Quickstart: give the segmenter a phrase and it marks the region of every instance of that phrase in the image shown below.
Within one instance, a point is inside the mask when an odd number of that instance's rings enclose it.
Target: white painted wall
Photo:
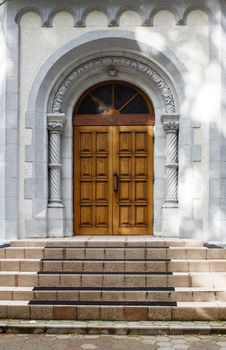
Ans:
[[[177,26],[175,16],[167,11],[161,11],[153,18],[153,27],[142,27],[140,15],[132,11],[126,11],[121,15],[118,26],[113,30],[126,29],[134,32],[138,43],[140,39],[147,37],[149,42],[163,51],[167,47],[181,60],[189,72],[189,76],[185,77],[186,83],[186,98],[181,105],[181,111],[195,122],[201,122],[201,126],[206,125],[200,113],[200,106],[209,92],[205,90],[206,86],[210,86],[214,79],[210,74],[209,60],[210,56],[209,41],[210,26],[206,15],[200,11],[194,11],[189,15],[185,26]],[[20,175],[19,203],[20,209],[20,235],[24,238],[25,230],[25,219],[31,219],[31,200],[24,200],[24,178],[31,178],[32,172],[31,163],[25,162],[25,146],[32,143],[31,130],[25,128],[25,113],[27,109],[28,98],[31,87],[35,80],[35,76],[45,62],[53,52],[68,42],[84,33],[101,29],[108,29],[108,22],[106,16],[95,10],[86,17],[86,27],[82,28],[74,27],[74,22],[72,17],[69,13],[63,12],[56,14],[50,28],[42,27],[39,16],[33,13],[28,13],[23,16],[20,23],[20,114],[19,118],[20,126],[20,149],[19,153]],[[203,178],[208,170],[208,155],[204,151],[201,162],[194,162],[193,173],[187,173],[187,178],[180,190],[180,195],[188,196],[192,185],[193,191],[192,197],[193,205],[193,218],[201,220],[203,215],[202,208],[204,201],[202,187]],[[206,146],[208,140],[202,128],[191,129],[193,133],[194,144]],[[144,51],[144,56],[150,54]],[[188,137],[185,133],[182,137]]]

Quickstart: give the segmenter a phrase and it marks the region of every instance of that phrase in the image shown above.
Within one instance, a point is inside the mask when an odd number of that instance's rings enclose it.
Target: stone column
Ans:
[[[179,221],[178,198],[178,142],[179,120],[179,116],[174,114],[172,115],[162,115],[161,119],[163,124],[164,131],[166,132],[167,145],[166,146],[166,162],[165,166],[166,170],[166,195],[165,202],[163,205],[163,231],[164,235],[169,236],[174,236],[178,237],[179,233]]]
[[[65,120],[65,114],[54,113],[56,114],[47,114],[48,136],[48,151],[49,159],[48,163],[49,171],[49,184],[48,211],[48,237],[64,237],[64,206],[62,202],[62,187],[61,173],[62,169],[61,154],[61,136],[63,132]]]

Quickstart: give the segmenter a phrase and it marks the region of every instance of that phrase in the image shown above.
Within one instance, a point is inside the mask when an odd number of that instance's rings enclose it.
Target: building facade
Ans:
[[[219,0],[174,0],[170,1],[148,0],[127,1],[55,0],[10,0],[0,3],[1,35],[0,104],[0,240],[4,242],[14,239],[43,237],[70,237],[77,234],[151,234],[157,236],[201,239],[205,241],[225,241],[226,207],[226,109],[224,94],[226,85],[225,65],[226,43],[226,3]]]

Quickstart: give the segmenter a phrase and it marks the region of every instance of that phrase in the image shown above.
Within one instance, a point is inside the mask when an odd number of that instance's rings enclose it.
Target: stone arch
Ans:
[[[93,5],[88,7],[82,12],[81,17],[78,21],[77,24],[79,26],[86,26],[86,20],[88,16],[90,13],[95,11],[103,13],[107,18],[108,19],[108,23],[110,23],[110,14],[108,10],[104,6],[98,5]]]
[[[113,24],[118,26],[120,21],[120,17],[123,16],[121,15],[127,11],[132,11],[136,13],[140,16],[141,20],[141,23],[144,23],[145,19],[145,17],[144,13],[141,8],[141,7],[134,5],[126,5],[128,6],[124,6],[120,7],[116,13]]]
[[[24,17],[22,16],[28,13],[33,13],[39,16],[41,20],[42,25],[44,21],[44,16],[40,10],[39,8],[33,6],[29,6],[27,7],[26,7],[21,10],[16,14],[15,18],[15,22],[19,25],[22,17]]]
[[[117,70],[117,67],[125,67],[128,69],[133,69],[140,73],[138,74],[144,75],[153,83],[161,96],[163,101],[163,106],[165,113],[176,113],[176,103],[174,93],[167,82],[164,78],[161,73],[152,68],[141,61],[134,59],[121,56],[106,56],[91,60],[86,62],[80,65],[70,73],[67,76],[61,84],[53,98],[53,104],[52,102],[51,112],[56,113],[63,113],[63,106],[64,98],[68,91],[75,81],[85,74],[89,74],[89,73],[101,68],[115,67]]]
[[[63,6],[57,7],[52,10],[49,14],[47,20],[45,21],[44,26],[48,27],[52,27],[53,20],[55,16],[56,15],[61,12],[66,12],[70,14],[73,17],[74,25],[76,25],[77,17],[77,15],[73,8],[65,5]]]
[[[175,15],[171,12],[167,10],[159,10],[155,15],[153,19],[153,26],[171,27],[176,25],[175,19]]]
[[[138,26],[142,25],[143,22],[141,17],[140,14],[132,10],[125,10],[120,16],[119,21],[119,25],[122,26],[124,25],[129,26],[133,25],[134,26]]]
[[[184,98],[184,89],[183,75],[185,76],[187,71],[183,65],[174,54],[166,48],[160,51],[155,46],[151,47],[149,41],[137,42],[135,34],[131,32],[120,30],[115,31],[111,30],[106,31],[101,30],[95,32],[83,34],[80,37],[65,45],[54,53],[43,66],[39,72],[33,84],[29,97],[28,109],[26,115],[26,127],[33,129],[33,137],[32,144],[34,148],[32,153],[36,156],[33,162],[33,178],[31,179],[35,188],[32,189],[31,197],[33,201],[33,216],[26,226],[27,234],[32,231],[34,236],[47,235],[49,223],[47,214],[48,198],[48,179],[47,122],[46,113],[53,111],[50,107],[60,86],[65,79],[74,69],[84,63],[84,57],[90,60],[96,60],[100,58],[99,47],[105,53],[104,56],[119,56],[123,48],[124,56],[134,61],[140,61],[143,67],[149,66],[155,71],[160,72],[170,87],[175,101],[175,112],[179,114],[179,106]],[[88,84],[99,82],[99,79],[109,79],[106,67],[101,67],[104,68],[101,72],[97,69],[94,76],[90,75],[88,69],[87,74],[76,80],[76,84],[72,84],[64,97],[65,103],[67,107],[64,111],[68,119],[66,125],[63,143],[67,145],[64,152],[71,152],[71,147],[72,137],[70,127],[70,120],[74,105],[81,92],[79,89],[85,88],[85,83]],[[149,79],[148,76],[134,69],[132,64],[130,68],[123,66],[117,65],[116,70],[121,70],[121,74],[120,78],[128,82],[132,79],[142,86],[149,86],[149,91],[148,96],[153,96],[153,103],[158,115],[159,126],[157,131],[158,137],[156,142],[162,142],[159,140],[164,140],[164,132],[161,125],[160,117],[163,113],[162,106],[163,99],[160,94],[156,84]],[[66,235],[70,235],[70,230],[72,219],[70,209],[68,205],[69,199],[65,198],[66,222]],[[162,188],[164,179],[162,178],[157,186]],[[71,157],[65,157],[63,161],[67,162]],[[158,199],[160,211],[162,199]],[[164,71],[166,66],[169,72]],[[169,110],[168,116],[172,114]],[[71,178],[64,180],[71,181]],[[70,185],[67,190],[70,192]],[[80,83],[83,79],[84,84]]]
[[[154,24],[154,19],[158,12],[163,11],[167,11],[174,15],[176,24],[180,22],[180,17],[179,13],[176,8],[172,7],[174,6],[165,5],[162,5],[155,7],[152,11],[149,18],[149,22],[152,27]]]
[[[107,27],[109,25],[109,21],[106,15],[101,11],[90,11],[86,18],[86,23],[85,23],[87,27],[92,27],[97,26],[95,27],[102,26]]]
[[[63,138],[63,144],[68,146],[62,149],[62,164],[73,164],[73,151],[72,119],[74,107],[83,93],[93,86],[108,80],[112,80],[112,77],[108,77],[105,70],[101,71],[103,72],[97,71],[90,75],[89,70],[85,73],[83,70],[83,75],[67,91],[65,96],[63,113],[49,113],[50,117],[54,118],[54,115],[59,115],[59,118],[64,118],[66,115],[66,121]],[[155,161],[155,168],[164,168],[163,164],[167,163],[165,157],[159,156],[160,150],[161,148],[165,149],[166,145],[166,142],[162,128],[162,123],[161,119],[162,111],[162,100],[159,96],[159,91],[154,85],[150,84],[150,80],[146,77],[128,70],[129,71],[120,71],[120,76],[113,79],[117,80],[118,79],[132,84],[136,81],[135,85],[143,91],[152,102],[155,110],[156,121],[155,128],[156,135],[155,138],[155,146],[156,152],[154,157]],[[160,225],[161,205],[163,204],[165,195],[165,184],[164,173],[161,169],[155,180],[154,203],[156,215],[156,219],[154,224],[155,232],[160,231]],[[62,166],[62,186],[64,194],[62,200],[65,205],[65,209],[67,213],[66,217],[73,218],[73,173],[71,173],[71,177],[69,179],[67,172],[68,166]],[[66,228],[66,232],[71,232],[73,225],[72,218]],[[173,113],[168,114],[169,118],[177,114]],[[72,170],[70,166],[68,167]]]
[[[67,27],[71,27],[71,28],[75,26],[75,21],[72,15],[72,14],[67,11],[61,11],[54,15],[52,23],[52,27],[62,27],[60,28]]]
[[[41,19],[39,15],[33,12],[28,12],[22,16],[20,22],[20,27],[24,27],[37,28],[39,29],[41,26]]]
[[[187,8],[184,12],[182,21],[184,25],[187,25],[188,16],[194,11],[200,11],[204,13],[208,16],[208,20],[210,17],[210,9],[208,7],[204,6],[191,6]]]

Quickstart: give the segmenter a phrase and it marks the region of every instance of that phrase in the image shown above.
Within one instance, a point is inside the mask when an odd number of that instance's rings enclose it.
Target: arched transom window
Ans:
[[[76,107],[75,112],[74,124],[79,125],[136,125],[140,124],[149,125],[154,125],[154,116],[153,107],[150,101],[142,91],[133,85],[116,81],[118,82],[108,82],[96,85],[85,92],[79,101]]]

